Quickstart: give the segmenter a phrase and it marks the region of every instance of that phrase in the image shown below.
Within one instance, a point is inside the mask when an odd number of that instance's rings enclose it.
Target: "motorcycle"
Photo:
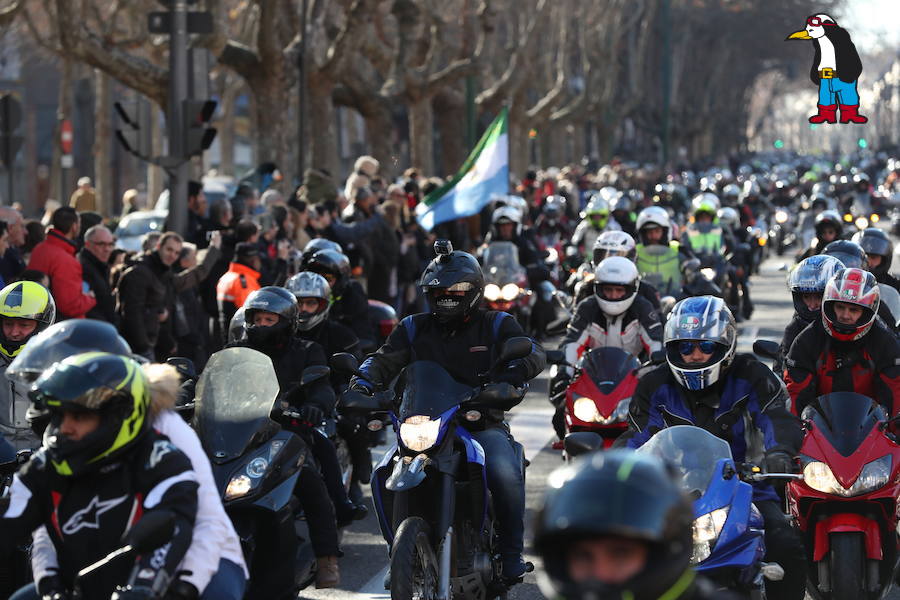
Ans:
[[[484,451],[461,422],[477,427],[487,410],[505,409],[517,403],[526,391],[507,384],[486,384],[473,389],[456,381],[439,364],[429,361],[416,361],[407,366],[398,378],[395,409],[387,411],[397,439],[375,468],[372,487],[373,499],[382,533],[390,548],[390,588],[392,600],[409,600],[413,598],[452,598],[481,599],[505,594],[507,588],[501,579],[495,527],[494,509],[486,482]],[[385,409],[378,399],[347,391],[341,398],[342,409],[373,413]],[[495,366],[526,356],[531,350],[531,339],[522,337],[507,340]],[[524,470],[524,451],[518,446]]]
[[[577,365],[567,365],[564,351],[547,351],[548,361],[555,365],[551,370],[551,381],[556,377],[555,369],[570,366],[575,368],[571,382],[565,390],[565,406],[564,415],[567,434],[587,432],[601,437],[603,448],[609,448],[613,443],[627,428],[627,419],[631,398],[638,381],[637,369],[641,366],[640,362],[632,355],[619,348],[606,347],[586,350]],[[570,458],[564,441],[560,445],[564,450],[564,458]],[[555,398],[550,401],[556,406],[561,399]]]
[[[31,581],[30,545],[17,547],[13,554],[5,561],[0,562],[0,593],[6,595],[2,597],[9,597],[18,589]],[[12,459],[6,462],[0,463],[0,496],[8,495],[15,473],[30,460],[32,450],[19,450]]]
[[[818,600],[860,598],[876,599],[884,597],[898,573],[898,517],[900,489],[900,446],[890,429],[899,422],[896,416],[889,420],[881,406],[866,396],[849,392],[822,395],[802,412],[803,424],[806,431],[799,458],[803,476],[787,485],[787,498],[791,513],[804,536],[809,564],[808,592]]]
[[[396,312],[393,307],[383,302],[369,298],[367,313],[374,332],[376,336],[376,343],[379,345],[372,349],[363,349],[366,351],[373,351],[385,343],[387,338],[397,325],[399,321]]]
[[[532,292],[528,288],[527,272],[519,263],[518,248],[510,241],[496,241],[489,244],[482,254],[482,264],[486,284],[484,290],[484,304],[490,310],[509,312],[527,330],[532,306],[535,300]]]
[[[295,529],[296,500],[294,492],[301,468],[310,452],[300,436],[281,428],[277,419],[298,419],[300,414],[275,408],[280,388],[272,362],[266,355],[246,347],[233,347],[219,351],[211,357],[197,384],[193,425],[210,459],[214,477],[226,510],[240,538],[246,562],[251,574],[245,598],[280,598],[306,586],[315,578],[315,561],[307,534],[302,545]],[[328,367],[308,367],[301,375],[301,386],[329,375]]]
[[[772,225],[769,231],[768,240],[772,241],[775,251],[778,256],[782,256],[787,248],[793,245],[796,241],[796,215],[787,207],[778,207],[775,212],[772,221]]]

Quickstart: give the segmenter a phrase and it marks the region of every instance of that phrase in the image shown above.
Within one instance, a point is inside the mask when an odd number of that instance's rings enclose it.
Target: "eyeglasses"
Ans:
[[[106,242],[102,242],[92,241],[90,243],[97,246],[104,247],[110,247],[110,248],[115,246],[115,241]]]
[[[830,25],[831,26],[837,25],[835,23],[828,21],[824,21],[818,17],[809,17],[807,20],[807,24],[814,27]]]
[[[679,342],[678,349],[680,354],[686,356],[692,354],[695,348],[699,347],[701,352],[705,354],[711,354],[715,351],[717,343],[713,341],[704,340],[702,341],[683,341]]]

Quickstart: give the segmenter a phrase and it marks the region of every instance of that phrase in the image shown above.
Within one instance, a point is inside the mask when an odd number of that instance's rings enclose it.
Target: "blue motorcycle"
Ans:
[[[392,600],[448,600],[452,598],[483,599],[505,595],[506,587],[501,580],[493,507],[486,479],[484,451],[468,430],[477,429],[489,412],[507,410],[519,402],[526,390],[506,383],[485,385],[475,388],[459,383],[439,364],[431,361],[416,361],[407,366],[399,376],[395,387],[396,397],[386,412],[396,434],[396,440],[375,468],[372,480],[373,498],[381,531],[390,548],[390,587]],[[514,338],[506,342],[497,365],[526,356],[532,351],[530,338]],[[341,399],[341,409],[377,414],[372,398],[348,391]],[[524,452],[519,446],[524,468]]]
[[[765,552],[763,521],[762,516],[752,503],[753,486],[741,480],[741,474],[732,457],[729,444],[701,428],[685,425],[664,428],[636,451],[658,456],[676,467],[681,473],[683,487],[693,500],[695,516],[693,527],[693,553],[691,561],[697,571],[724,588],[749,595],[752,600],[764,598],[764,575],[778,578],[780,567],[762,563]]]

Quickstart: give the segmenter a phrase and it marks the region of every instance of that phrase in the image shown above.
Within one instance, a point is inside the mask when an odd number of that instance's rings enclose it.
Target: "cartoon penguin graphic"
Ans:
[[[816,124],[837,122],[837,109],[840,105],[840,123],[866,123],[868,119],[858,113],[859,105],[859,96],[857,90],[857,80],[862,71],[861,61],[848,31],[840,27],[832,17],[826,14],[808,16],[805,29],[792,33],[785,40],[813,40],[815,54],[810,73],[811,80],[819,87],[818,114],[811,116],[808,122]]]

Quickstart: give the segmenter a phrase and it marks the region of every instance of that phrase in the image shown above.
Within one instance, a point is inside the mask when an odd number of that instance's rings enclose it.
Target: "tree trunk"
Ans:
[[[466,119],[464,102],[460,102],[459,95],[448,89],[435,96],[432,103],[436,125],[440,133],[441,147],[441,174],[455,173],[460,167],[466,158],[468,151],[465,145],[465,136],[461,126]]]
[[[529,154],[530,140],[528,135],[529,131],[529,126],[524,117],[523,111],[513,106],[509,112],[508,130],[509,148],[510,173],[519,178],[523,177],[531,162],[531,158]]]
[[[379,161],[381,174],[388,180],[392,180],[398,175],[403,166],[395,155],[393,142],[394,136],[392,117],[389,110],[378,110],[371,113],[363,113],[365,124],[367,140],[371,155]]]
[[[148,164],[147,173],[147,190],[144,208],[153,208],[157,199],[165,187],[164,174],[162,169],[152,164]],[[163,147],[164,133],[163,128],[159,126],[160,111],[156,103],[151,101],[151,109],[152,121],[155,125],[151,128],[152,132],[152,155],[159,156],[163,154]]]
[[[72,61],[64,58],[61,65],[61,76],[58,97],[57,123],[54,129],[54,140],[49,193],[48,198],[59,198],[60,202],[67,203],[70,188],[66,176],[67,171],[61,168],[61,160],[62,152],[61,147],[60,128],[62,121],[72,118],[72,102],[71,98],[72,82]],[[42,211],[46,198],[38,200],[38,215]]]
[[[409,126],[410,150],[410,166],[418,168],[421,173],[429,175],[434,173],[433,152],[433,112],[430,98],[426,97],[407,103]]]
[[[111,133],[110,112],[111,107],[110,96],[110,76],[99,69],[95,69],[95,112],[94,116],[95,128],[95,134],[93,150],[95,180],[94,185],[96,190],[97,212],[105,216],[111,216],[113,209],[113,196],[115,192],[113,188],[112,171]]]
[[[222,101],[220,125],[218,134],[219,138],[220,156],[219,172],[224,174],[235,175],[235,111],[236,99],[241,86],[236,83],[228,81],[222,95]]]
[[[308,84],[308,110],[307,115],[309,126],[309,167],[328,170],[337,181],[340,177],[339,164],[337,153],[337,141],[335,131],[335,113],[332,97],[333,83],[330,79],[311,75]]]

